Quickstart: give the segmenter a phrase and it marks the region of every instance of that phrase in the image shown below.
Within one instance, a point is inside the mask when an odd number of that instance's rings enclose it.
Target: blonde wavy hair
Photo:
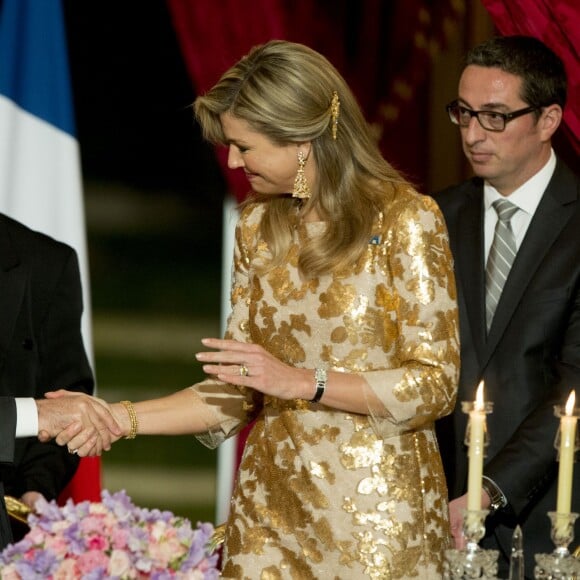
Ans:
[[[267,270],[283,264],[292,242],[292,231],[299,225],[300,217],[314,207],[327,226],[324,236],[305,242],[300,248],[298,266],[302,277],[312,278],[351,266],[360,258],[371,238],[373,224],[385,206],[385,197],[394,195],[396,183],[406,183],[402,176],[383,158],[353,94],[340,74],[324,56],[304,45],[285,41],[275,40],[255,47],[235,65],[225,72],[216,85],[194,101],[194,111],[205,139],[216,144],[226,144],[219,116],[227,112],[245,121],[255,130],[279,145],[311,141],[318,180],[317,187],[308,200],[299,200],[291,197],[253,194],[242,204],[267,203],[261,226],[261,235],[268,245],[272,258],[263,268]],[[336,140],[333,139],[330,106],[334,90],[339,94],[340,110]]]

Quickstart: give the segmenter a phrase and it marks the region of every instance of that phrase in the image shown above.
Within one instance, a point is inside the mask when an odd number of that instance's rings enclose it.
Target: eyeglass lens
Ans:
[[[500,113],[496,113],[492,111],[474,111],[462,106],[458,104],[449,105],[448,111],[452,122],[466,128],[471,123],[471,118],[475,116],[482,127],[489,130],[496,131],[503,131],[505,128],[506,120],[504,115]]]

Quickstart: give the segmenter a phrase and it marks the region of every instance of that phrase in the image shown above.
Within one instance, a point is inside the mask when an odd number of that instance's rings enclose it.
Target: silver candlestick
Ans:
[[[558,503],[557,508],[562,511],[547,512],[551,522],[551,538],[556,548],[551,554],[535,554],[536,565],[534,571],[536,580],[577,580],[580,576],[580,561],[570,553],[568,547],[574,538],[574,523],[578,517],[578,513],[570,512],[568,507],[571,503],[571,489],[567,489],[567,479],[562,477],[563,455],[564,451],[568,461],[574,461],[574,455],[578,447],[578,432],[575,428],[575,423],[580,416],[580,410],[574,406],[575,400],[575,391],[572,391],[565,406],[557,404],[554,408],[554,413],[560,420],[560,427],[556,436],[555,445],[560,463],[560,469],[558,483]],[[573,421],[574,430],[568,432],[568,439],[563,434],[564,420]],[[561,493],[563,498],[561,503]]]
[[[551,522],[551,538],[555,546],[554,552],[547,554],[535,554],[536,565],[534,572],[534,576],[536,580],[577,580],[580,576],[580,561],[570,553],[568,547],[574,538],[574,523],[579,514],[574,512],[566,513],[548,512]]]
[[[466,509],[463,513],[463,534],[466,541],[465,549],[449,549],[445,551],[444,572],[444,579],[449,580],[459,580],[477,578],[493,580],[497,578],[497,561],[499,553],[497,550],[487,550],[480,547],[479,542],[485,534],[485,520],[489,511]],[[462,411],[468,415],[476,408],[476,402],[462,402]],[[465,436],[465,444],[470,448],[471,437],[470,419],[467,425]],[[487,415],[493,411],[493,403],[485,402],[480,410]],[[484,449],[489,443],[489,435],[485,429],[483,445]]]
[[[480,548],[479,543],[485,533],[485,519],[489,510],[463,510],[463,531],[466,541],[465,549],[449,549],[445,551],[444,574],[445,580],[481,579],[496,580],[498,567],[497,562],[499,551]]]

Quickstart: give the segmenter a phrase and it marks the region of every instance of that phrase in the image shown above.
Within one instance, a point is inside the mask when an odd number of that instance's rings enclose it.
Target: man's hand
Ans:
[[[36,503],[39,499],[44,497],[40,492],[32,491],[27,491],[20,497],[20,501],[29,507],[34,512]]]
[[[103,450],[109,450],[112,443],[121,437],[121,430],[111,413],[106,402],[100,399],[81,393],[62,390],[46,393],[46,399],[36,400],[39,420],[39,440],[44,441],[54,438],[59,445],[68,445],[69,451],[80,456],[95,455],[100,455]]]
[[[456,549],[460,550],[465,547],[465,538],[463,534],[463,514],[467,504],[467,496],[465,495],[451,501],[449,504],[449,513],[451,532],[454,539]]]
[[[459,550],[464,549],[466,542],[463,532],[464,513],[467,508],[467,494],[453,500],[449,504],[449,513],[451,532],[455,542],[455,548]],[[488,509],[490,505],[490,499],[487,493],[483,489],[482,492],[481,509]]]

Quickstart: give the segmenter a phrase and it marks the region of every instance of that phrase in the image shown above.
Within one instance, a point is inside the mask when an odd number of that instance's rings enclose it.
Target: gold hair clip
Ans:
[[[340,113],[340,100],[337,91],[333,91],[333,94],[331,102],[330,110],[332,125],[332,134],[333,140],[337,140],[338,121]]]

